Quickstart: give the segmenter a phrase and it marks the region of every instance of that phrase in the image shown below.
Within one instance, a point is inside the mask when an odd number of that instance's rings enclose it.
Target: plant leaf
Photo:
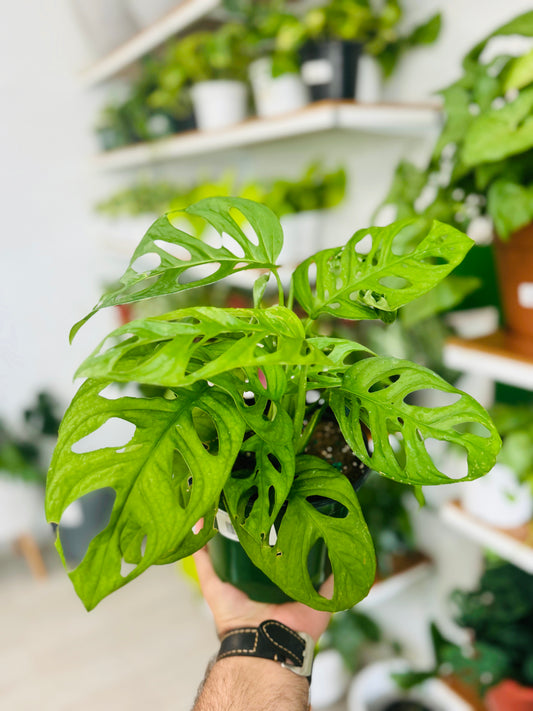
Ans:
[[[278,586],[291,597],[316,609],[335,611],[351,607],[367,595],[375,577],[375,557],[371,539],[354,492],[347,478],[321,459],[307,455],[301,455],[296,458],[296,477],[287,499],[287,506],[277,526],[277,542],[271,546],[267,539],[258,547],[253,530],[257,528],[255,508],[244,518],[244,503],[241,497],[247,486],[246,480],[230,479],[225,489],[225,494],[239,539],[249,557]],[[335,580],[334,593],[331,600],[320,595],[313,587],[307,567],[308,553],[318,540],[325,541]],[[338,502],[348,511],[343,519],[318,512],[307,498],[321,496]]]
[[[104,295],[92,311],[71,329],[71,341],[79,329],[91,316],[104,307],[135,302],[140,300],[179,292],[218,281],[236,272],[258,268],[273,268],[281,250],[283,238],[280,222],[271,210],[264,205],[241,198],[211,197],[200,201],[184,210],[189,215],[202,217],[221,234],[226,233],[236,241],[242,253],[236,254],[225,247],[213,247],[173,226],[170,220],[180,212],[169,213],[157,219],[147,232],[136,249],[126,271],[120,280],[120,286]],[[134,267],[146,254],[160,259],[159,266],[139,272]],[[239,213],[246,219],[257,237],[258,245],[247,237],[240,224]],[[189,270],[203,266],[207,269],[204,274]],[[177,248],[183,256],[175,256],[171,253]]]
[[[533,147],[533,87],[521,91],[516,99],[501,108],[488,110],[475,118],[467,129],[461,153],[461,159],[467,167],[473,167],[483,163],[499,161],[509,156],[524,152]]]
[[[417,485],[449,483],[458,479],[452,479],[438,469],[427,450],[425,440],[436,440],[461,446],[467,451],[468,472],[461,482],[479,478],[493,467],[502,442],[487,412],[470,396],[453,387],[430,370],[408,361],[377,356],[355,364],[346,372],[341,388],[331,392],[330,403],[345,438],[356,455],[369,467],[392,479],[409,484]],[[405,402],[418,391],[430,389],[458,396],[452,404],[435,407],[423,407]],[[488,432],[488,437],[460,431],[466,423],[479,422]],[[373,445],[373,452],[369,452],[362,426],[368,429]]]
[[[133,381],[170,387],[187,386],[199,380],[211,380],[220,373],[240,367],[288,364],[327,363],[327,358],[305,341],[305,333],[300,319],[290,310],[284,307],[277,306],[267,309],[222,309],[214,307],[193,307],[172,312],[163,316],[133,321],[115,330],[84,362],[77,371],[76,376],[103,378],[121,382]],[[108,339],[119,339],[118,343],[100,352]]]
[[[487,209],[493,221],[498,236],[503,240],[507,240],[511,234],[527,224],[533,219],[533,185],[527,186],[519,184],[511,180],[502,178],[493,182],[488,191],[487,200]]]
[[[88,380],[80,388],[64,418],[48,477],[46,500],[46,515],[49,522],[59,523],[66,508],[82,495],[109,486],[117,493],[108,526],[92,540],[83,561],[70,575],[78,594],[88,609],[92,609],[102,598],[139,575],[151,565],[176,560],[201,547],[212,534],[212,521],[219,497],[242,442],[244,424],[226,394],[214,391],[207,386],[178,391],[176,399],[127,397],[111,400],[100,395],[107,382]],[[74,453],[73,446],[108,422],[113,417],[135,425],[135,434],[123,448],[107,447],[84,453]],[[216,446],[208,452],[201,441],[205,426],[194,418],[196,413],[203,414],[215,430]],[[127,576],[121,574],[121,559],[138,564]],[[191,528],[204,516],[208,519],[199,535],[191,534]],[[143,538],[147,539],[145,552],[140,551]],[[59,536],[56,545],[61,553],[61,542]]]
[[[416,220],[408,220],[385,227],[373,227],[359,231],[342,247],[321,251],[306,260],[297,267],[293,276],[296,298],[313,320],[324,313],[340,318],[353,319],[369,319],[380,318],[390,322],[391,313],[430,290],[460,263],[474,242],[461,232],[447,225],[434,221],[427,236],[407,253],[394,253],[393,244],[398,235],[403,244],[405,230],[420,228]],[[373,242],[367,254],[362,254],[357,251],[362,241],[368,234]],[[316,265],[316,286],[312,288],[309,275],[311,266]]]

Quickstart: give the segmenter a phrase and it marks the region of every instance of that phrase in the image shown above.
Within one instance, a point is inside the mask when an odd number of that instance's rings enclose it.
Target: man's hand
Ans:
[[[217,631],[220,637],[230,630],[247,626],[255,627],[265,620],[272,619],[279,621],[296,631],[309,633],[316,642],[327,627],[331,615],[327,612],[315,610],[301,603],[295,602],[272,604],[256,602],[232,585],[221,581],[213,569],[207,550],[204,548],[194,554],[194,558],[203,594],[213,614]],[[333,589],[333,580],[332,575],[320,588],[320,593],[327,597],[331,596]]]

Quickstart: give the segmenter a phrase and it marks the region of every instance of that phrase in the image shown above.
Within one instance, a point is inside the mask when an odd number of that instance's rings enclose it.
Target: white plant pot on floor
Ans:
[[[283,230],[284,238],[284,242],[280,257],[280,262],[285,266],[294,266],[298,264],[310,255],[321,248],[320,240],[323,223],[323,212],[318,210],[313,211],[307,211],[285,215],[281,219],[281,223]]]
[[[347,705],[348,711],[379,711],[394,700],[406,699],[419,701],[433,711],[472,711],[472,707],[450,690],[444,683],[437,679],[430,679],[409,692],[401,691],[390,675],[394,673],[403,673],[409,671],[409,664],[403,659],[396,658],[377,662],[366,667],[358,673],[350,686],[347,698]]]
[[[221,129],[241,122],[247,117],[247,87],[243,82],[231,80],[214,80],[196,83],[192,88],[191,92],[196,120],[199,130],[207,131]]]
[[[313,664],[313,670],[310,691],[310,700],[313,708],[324,708],[332,705],[338,702],[344,695],[350,682],[351,676],[345,665],[339,652],[335,648],[318,652]]]
[[[272,60],[268,58],[262,58],[252,63],[250,67],[249,72],[256,112],[259,117],[269,117],[276,116],[299,110],[309,103],[309,92],[299,73],[286,73],[276,77],[272,77]]]
[[[0,471],[0,542],[9,542],[14,540],[23,533],[31,532],[43,522],[44,515],[43,510],[43,489],[38,485],[26,482],[15,478],[5,472]]]
[[[461,501],[464,509],[473,516],[493,526],[501,528],[514,528],[529,522],[533,517],[533,498],[529,484],[519,482],[514,472],[509,468],[501,464],[496,464],[490,472],[485,476],[472,482],[463,482],[461,490]]]

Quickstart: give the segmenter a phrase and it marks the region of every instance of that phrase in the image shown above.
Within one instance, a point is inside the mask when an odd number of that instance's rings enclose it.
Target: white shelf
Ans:
[[[440,516],[447,524],[482,546],[495,552],[501,557],[533,575],[533,546],[526,542],[533,533],[532,525],[527,526],[507,531],[495,528],[473,517],[467,513],[454,501],[443,506],[440,511]]]
[[[210,132],[192,131],[151,142],[118,149],[100,154],[94,160],[95,168],[102,170],[120,170],[196,155],[210,153],[338,129],[385,135],[419,135],[421,131],[430,131],[439,125],[440,113],[437,107],[425,105],[361,104],[351,101],[325,101],[312,104],[300,111],[269,119],[254,118],[226,129]]]
[[[186,29],[221,5],[221,0],[185,0],[179,6],[152,25],[143,30],[113,51],[81,72],[80,79],[84,86],[89,87],[97,84],[110,78],[138,60],[146,54],[159,46],[172,36]]]
[[[385,602],[392,599],[405,590],[428,578],[431,574],[433,570],[433,563],[428,560],[421,560],[407,569],[375,583],[372,587],[368,596],[355,606],[360,610],[370,610],[380,606]]]
[[[470,340],[455,338],[449,339],[445,346],[444,353],[444,362],[448,367],[462,371],[469,372],[524,389],[533,390],[533,359],[518,353],[510,347],[503,332],[499,331],[489,336]]]

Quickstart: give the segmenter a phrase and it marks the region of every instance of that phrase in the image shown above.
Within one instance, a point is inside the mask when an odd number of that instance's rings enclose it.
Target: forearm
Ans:
[[[305,711],[308,707],[309,685],[307,680],[284,668],[276,662],[259,658],[229,657],[217,661],[209,672],[195,705],[193,711],[269,711]]]

